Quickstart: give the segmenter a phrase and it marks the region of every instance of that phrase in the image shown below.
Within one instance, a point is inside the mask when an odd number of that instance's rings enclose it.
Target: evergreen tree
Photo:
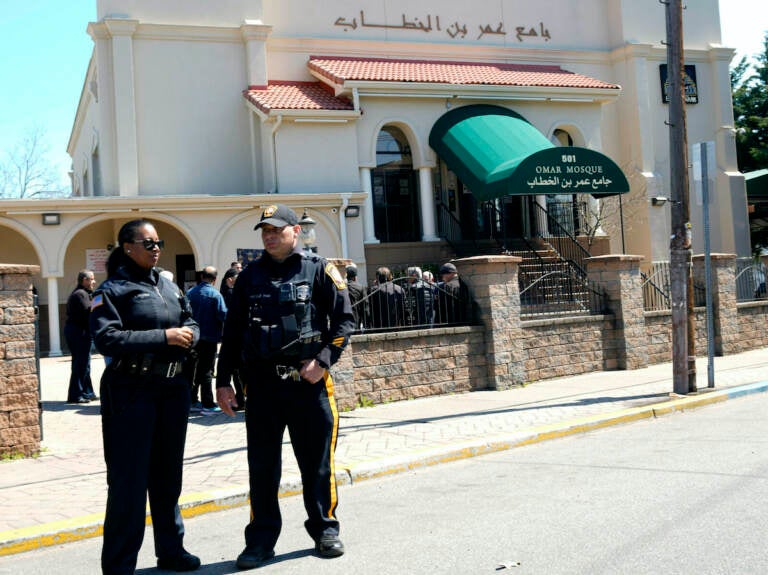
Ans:
[[[731,71],[731,80],[735,126],[737,130],[736,137],[737,157],[739,168],[742,172],[748,172],[768,167],[768,33],[766,33],[763,44],[763,53],[755,56],[754,72],[751,68],[745,56]]]

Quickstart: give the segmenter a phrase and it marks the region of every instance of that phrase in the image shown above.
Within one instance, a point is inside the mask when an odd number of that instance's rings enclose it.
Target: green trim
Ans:
[[[469,105],[451,110],[438,119],[430,133],[429,144],[448,166],[480,201],[511,195],[591,193],[597,197],[629,192],[628,182],[616,164],[604,155],[589,149],[556,147],[540,132],[520,115],[503,107],[488,105]],[[556,180],[553,176],[550,186],[547,178],[534,179],[544,174],[560,174]],[[586,171],[595,176],[585,185]],[[579,174],[581,178],[565,178]]]

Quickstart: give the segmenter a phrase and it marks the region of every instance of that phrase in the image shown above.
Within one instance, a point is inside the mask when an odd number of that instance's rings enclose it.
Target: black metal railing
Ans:
[[[749,257],[736,259],[736,293],[738,302],[756,301],[757,300],[766,299],[766,267],[761,261],[757,261]]]
[[[472,325],[478,322],[468,289],[462,284],[458,290],[451,285],[440,283],[431,283],[421,280],[410,282],[408,277],[400,277],[373,287],[365,297],[353,304],[353,309],[358,323],[354,333],[410,330],[461,325]]]
[[[608,313],[607,297],[602,287],[574,273],[570,267],[561,263],[559,269],[554,264],[547,264],[548,271],[532,281],[520,291],[521,307],[521,316],[528,319],[538,316],[565,315],[581,314],[596,315]]]
[[[535,235],[543,240],[559,255],[560,259],[566,262],[573,268],[574,272],[582,277],[586,277],[586,265],[585,260],[592,256],[557,219],[544,208],[535,201],[530,201],[530,207],[533,221],[537,223]]]
[[[670,263],[665,261],[653,262],[645,271],[641,271],[644,310],[651,311],[667,310],[671,309],[671,292]],[[694,306],[706,306],[706,287],[694,281],[693,287],[694,297]]]

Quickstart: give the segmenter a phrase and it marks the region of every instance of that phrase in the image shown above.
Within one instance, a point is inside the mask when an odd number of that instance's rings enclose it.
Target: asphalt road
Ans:
[[[284,526],[275,561],[254,573],[307,574],[491,574],[748,574],[768,572],[768,523],[765,512],[768,490],[768,394],[759,394],[692,411],[580,435],[341,488],[339,516],[348,553],[339,559],[323,560],[311,554],[311,542],[303,530],[304,513],[298,496],[282,500]],[[198,573],[219,575],[238,572],[232,562],[243,546],[242,531],[248,515],[246,507],[187,520],[187,548],[201,556],[205,565]],[[0,559],[0,574],[67,575],[98,573],[99,538]],[[139,560],[139,575],[155,573],[150,530]]]

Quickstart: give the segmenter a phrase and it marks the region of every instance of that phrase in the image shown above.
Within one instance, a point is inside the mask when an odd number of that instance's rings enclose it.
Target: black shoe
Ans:
[[[338,557],[344,554],[345,550],[343,543],[342,543],[337,535],[325,535],[316,541],[315,549],[322,557],[331,558]]]
[[[157,558],[157,568],[179,572],[194,571],[200,567],[201,563],[200,558],[184,551],[179,555],[174,557]]]
[[[93,394],[87,394],[83,396],[90,401],[98,400],[99,398],[97,395]]]
[[[242,569],[253,569],[261,566],[276,555],[273,549],[266,550],[262,548],[253,547],[253,548],[246,547],[237,558],[236,563],[237,568]]]

